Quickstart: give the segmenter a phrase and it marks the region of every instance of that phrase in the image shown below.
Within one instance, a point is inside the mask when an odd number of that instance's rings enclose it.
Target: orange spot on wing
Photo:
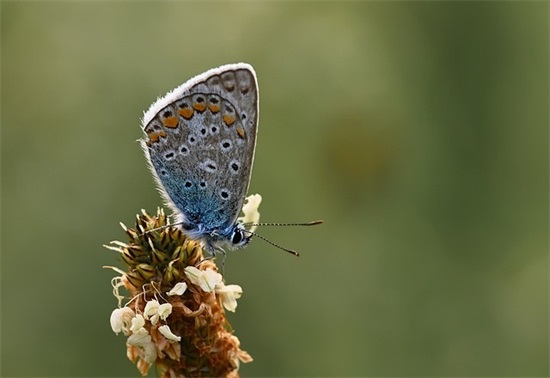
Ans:
[[[158,142],[161,137],[166,137],[166,133],[161,131],[159,132],[152,132],[148,134],[149,140],[145,143],[149,146],[153,143],[154,143]]]
[[[224,114],[223,116],[223,120],[226,125],[229,126],[233,125],[235,122],[235,118],[228,114]]]
[[[243,139],[245,138],[245,132],[243,128],[241,127],[237,127],[236,130],[237,133],[240,138]]]
[[[220,108],[218,105],[210,104],[209,103],[208,107],[213,114],[214,112],[214,114],[219,112]]]
[[[169,128],[177,128],[178,124],[178,119],[176,116],[172,116],[164,119],[163,122],[164,125]]]
[[[206,104],[204,103],[200,103],[196,102],[193,104],[193,108],[198,111],[202,113],[206,108]]]
[[[159,138],[159,134],[157,133],[151,133],[149,134],[148,135],[149,139],[149,143],[153,143],[158,142]]]
[[[178,112],[182,117],[186,119],[190,119],[193,115],[194,114],[194,110],[192,108],[186,107],[178,110]]]

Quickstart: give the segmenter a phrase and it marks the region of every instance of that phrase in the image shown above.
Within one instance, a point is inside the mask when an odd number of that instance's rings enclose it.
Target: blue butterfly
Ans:
[[[258,85],[255,71],[249,64],[240,63],[221,66],[196,76],[157,100],[143,116],[143,128],[145,137],[141,142],[147,160],[162,196],[176,215],[177,222],[192,238],[203,240],[210,251],[221,250],[226,246],[232,249],[244,247],[250,240],[252,236],[237,219],[243,205],[250,181],[255,150],[259,111]]]

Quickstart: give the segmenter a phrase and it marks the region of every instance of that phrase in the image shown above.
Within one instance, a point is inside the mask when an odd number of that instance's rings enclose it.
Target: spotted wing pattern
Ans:
[[[206,72],[188,81],[156,102],[145,114],[143,122],[145,136],[142,145],[162,194],[178,216],[178,221],[185,223],[187,228],[202,233],[217,232],[224,235],[234,225],[242,207],[248,189],[253,163],[259,112],[258,103],[258,88],[255,73],[249,64],[240,63],[221,67]]]

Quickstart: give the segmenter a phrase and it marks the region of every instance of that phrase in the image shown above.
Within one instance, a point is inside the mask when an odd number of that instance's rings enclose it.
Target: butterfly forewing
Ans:
[[[193,227],[214,231],[223,231],[235,224],[248,189],[253,162],[258,120],[258,89],[255,74],[251,66],[243,63],[218,67],[190,80],[156,102],[144,116],[144,130],[146,137],[142,144],[164,197],[179,216],[179,220],[188,223]]]

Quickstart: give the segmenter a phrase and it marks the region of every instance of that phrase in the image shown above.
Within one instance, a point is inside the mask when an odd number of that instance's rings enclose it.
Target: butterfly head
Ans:
[[[197,239],[202,240],[204,248],[212,255],[214,255],[216,251],[225,254],[225,250],[234,250],[241,249],[247,246],[253,236],[244,227],[242,223],[237,223],[221,234],[219,231],[213,231],[197,235]]]

